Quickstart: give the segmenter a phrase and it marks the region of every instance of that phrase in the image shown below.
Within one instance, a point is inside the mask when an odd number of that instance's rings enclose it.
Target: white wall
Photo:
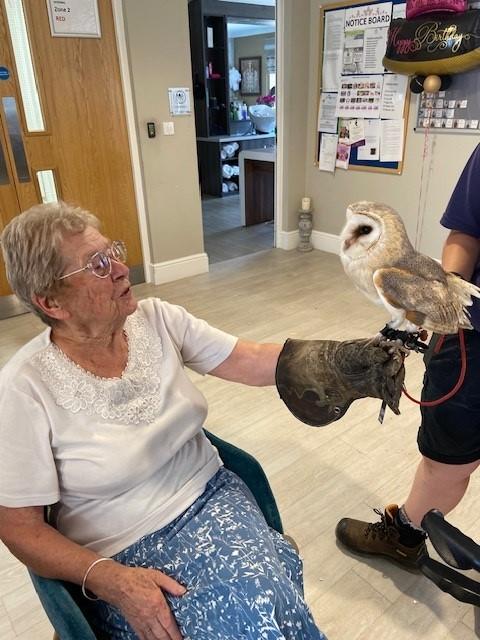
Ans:
[[[281,197],[283,209],[283,231],[287,232],[298,229],[298,212],[302,197],[305,193],[306,175],[307,142],[310,122],[306,119],[310,97],[309,63],[310,49],[309,36],[310,26],[310,0],[283,0],[283,14],[281,24],[276,26],[283,29],[282,40],[284,52],[277,51],[278,69],[280,76],[279,88],[281,92],[277,99],[283,103],[277,107],[284,116],[284,124],[278,128],[278,141],[283,147],[283,181]]]
[[[192,87],[189,39],[188,0],[122,0],[133,96],[138,135],[152,257],[155,272],[161,264],[167,263],[164,275],[155,278],[158,283],[162,279],[174,279],[176,269],[179,277],[207,270],[208,262],[203,250],[202,218],[198,174],[194,115],[172,117],[169,112],[168,87]],[[174,121],[175,135],[166,137],[161,130],[163,121]],[[157,136],[150,140],[147,135],[146,124],[149,120],[156,122]],[[188,259],[192,265],[185,269]]]

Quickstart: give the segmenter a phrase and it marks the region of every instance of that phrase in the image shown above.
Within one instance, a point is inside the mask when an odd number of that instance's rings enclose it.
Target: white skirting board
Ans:
[[[331,253],[339,254],[340,248],[340,238],[336,235],[313,230],[312,232],[311,241],[314,248],[315,249]],[[277,239],[277,247],[282,249],[289,250],[296,249],[299,243],[299,234],[298,230],[288,232],[279,232]]]
[[[151,272],[153,275],[153,283],[158,285],[164,283],[174,281],[179,279],[204,273],[209,272],[208,254],[202,253],[164,262],[151,264]],[[311,238],[312,245],[315,249],[331,253],[339,254],[340,243],[339,236],[313,230]],[[299,241],[299,232],[296,230],[289,232],[280,232],[277,237],[277,247],[286,250],[293,250],[297,248]]]
[[[202,253],[159,263],[155,263],[151,265],[151,272],[153,275],[153,281],[156,285],[177,280],[188,277],[208,272],[209,268],[208,257],[206,253]]]

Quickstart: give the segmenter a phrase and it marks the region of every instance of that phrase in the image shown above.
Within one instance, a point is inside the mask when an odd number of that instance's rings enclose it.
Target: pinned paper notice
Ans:
[[[190,98],[190,88],[168,88],[169,97],[170,113],[172,115],[187,115],[191,113]]]
[[[365,141],[365,145],[358,148],[357,155],[357,159],[361,161],[378,161],[380,157],[380,120],[376,119],[368,119],[364,121]]]
[[[318,120],[318,132],[337,133],[337,118],[335,114],[337,99],[337,93],[326,93],[322,92],[320,96]]]
[[[380,150],[380,162],[398,162],[402,161],[403,155],[404,121],[402,118],[401,120],[382,120],[381,123]]]
[[[335,170],[338,136],[335,134],[328,134],[324,133],[321,137],[319,157],[319,163],[318,167],[320,171],[334,172]]]
[[[351,149],[351,147],[340,142],[337,147],[336,157],[336,161],[335,166],[341,169],[348,169]]]

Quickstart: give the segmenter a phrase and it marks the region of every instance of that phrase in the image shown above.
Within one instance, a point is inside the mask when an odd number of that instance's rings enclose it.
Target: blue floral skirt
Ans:
[[[303,597],[302,563],[294,549],[280,534],[269,528],[250,491],[238,476],[222,467],[208,483],[204,492],[185,512],[161,530],[143,537],[126,549],[114,556],[115,560],[125,565],[159,569],[187,587],[187,593],[180,598],[165,594],[184,640],[327,640],[317,627]],[[133,640],[137,637],[119,610],[100,599],[92,604],[89,615],[92,625],[100,635],[117,640]]]

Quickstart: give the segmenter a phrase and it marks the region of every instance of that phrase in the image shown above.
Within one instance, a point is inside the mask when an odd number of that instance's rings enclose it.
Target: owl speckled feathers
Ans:
[[[391,315],[389,326],[393,329],[401,328],[410,331],[417,331],[419,327],[443,334],[454,334],[461,328],[472,329],[467,308],[472,304],[472,296],[480,297],[480,288],[446,271],[435,260],[416,251],[409,240],[402,220],[397,212],[387,205],[373,202],[362,201],[347,206],[347,221],[341,233],[341,260],[346,273],[358,288],[374,302],[384,306]]]

